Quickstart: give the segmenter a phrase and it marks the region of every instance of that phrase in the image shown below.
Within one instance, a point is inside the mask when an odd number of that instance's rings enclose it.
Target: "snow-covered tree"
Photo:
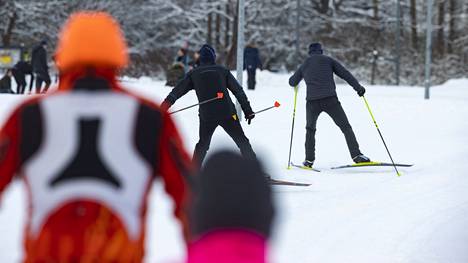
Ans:
[[[78,1],[58,0],[0,0],[0,35],[3,46],[24,44],[31,47],[43,39],[50,39],[52,52],[61,25],[72,12],[79,10],[103,10],[112,14],[121,24],[129,45],[133,63],[126,73],[133,75],[157,74],[165,70],[172,62],[178,48],[186,45],[192,52],[208,41],[218,50],[218,62],[234,68],[237,36],[237,0],[82,0]],[[327,53],[343,61],[363,80],[370,80],[374,49],[379,52],[379,59],[376,63],[376,81],[382,83],[394,83],[395,57],[399,52],[401,60],[401,82],[411,84],[422,83],[424,58],[427,0],[401,0],[401,24],[400,46],[396,46],[396,12],[397,0],[386,1],[380,0],[301,0],[300,17],[300,57],[306,58],[308,45],[312,42],[322,42]],[[273,70],[296,68],[295,50],[296,38],[296,0],[246,0],[246,42],[256,44],[259,48],[266,67]],[[468,2],[461,0],[435,0],[433,21],[434,27],[434,74],[439,81],[463,75],[467,70],[468,50]]]

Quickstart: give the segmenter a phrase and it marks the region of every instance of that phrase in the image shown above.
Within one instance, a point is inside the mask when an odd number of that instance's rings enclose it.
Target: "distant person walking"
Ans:
[[[43,39],[40,44],[33,49],[32,54],[32,61],[31,61],[33,73],[34,73],[36,81],[36,93],[41,93],[41,92],[45,93],[48,91],[51,81],[48,69],[47,58],[47,50],[46,52],[47,45],[47,41]],[[45,86],[42,92],[42,83],[45,82]]]
[[[186,48],[182,46],[178,51],[173,63],[169,68],[166,73],[166,86],[175,87],[177,84],[179,82],[184,78],[186,74],[190,69],[190,65],[188,53]]]
[[[197,51],[193,54],[193,58],[189,63],[189,70],[192,70],[198,67],[199,65],[200,67],[200,59],[199,61],[200,55],[198,51]]]
[[[321,43],[314,43],[309,46],[309,56],[305,61],[289,80],[289,84],[294,87],[298,85],[303,78],[307,84],[306,125],[306,141],[305,145],[306,153],[306,157],[303,165],[311,168],[315,159],[315,136],[317,119],[321,112],[325,112],[329,115],[344,134],[349,150],[351,157],[355,163],[368,162],[371,160],[362,154],[354,133],[345,113],[338,99],[333,74],[335,74],[344,80],[355,89],[359,96],[365,95],[365,88],[361,86],[354,76],[336,60],[323,54]]]
[[[252,44],[248,44],[244,50],[244,70],[247,70],[248,76],[248,89],[250,90],[254,90],[256,85],[256,71],[258,67],[261,70],[263,70],[263,66],[259,55],[259,50]]]
[[[175,63],[180,63],[183,65],[185,74],[189,69],[189,61],[190,59],[188,55],[188,50],[185,48],[180,48],[177,53],[176,60],[175,58]]]
[[[17,63],[16,63],[12,69],[13,76],[16,82],[17,86],[17,94],[24,94],[26,89],[27,84],[26,79],[26,75],[31,75],[31,83],[33,80],[32,72],[32,68],[31,64],[25,61],[22,60]]]

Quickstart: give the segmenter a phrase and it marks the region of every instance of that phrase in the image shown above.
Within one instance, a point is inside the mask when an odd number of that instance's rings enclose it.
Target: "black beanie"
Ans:
[[[317,42],[318,43],[313,43],[309,45],[309,54],[312,53],[323,53],[322,46],[321,44]]]
[[[266,178],[261,166],[257,160],[246,159],[237,154],[227,151],[223,151],[215,154],[207,160],[204,167],[197,178],[198,182],[198,189],[192,212],[192,230],[194,235],[198,236],[211,230],[227,228],[240,228],[254,231],[268,238],[270,234],[274,213],[274,208],[270,185]]]
[[[214,63],[216,60],[216,53],[214,49],[214,48],[207,44],[204,44],[199,51],[200,57],[200,59],[199,57],[201,63]]]

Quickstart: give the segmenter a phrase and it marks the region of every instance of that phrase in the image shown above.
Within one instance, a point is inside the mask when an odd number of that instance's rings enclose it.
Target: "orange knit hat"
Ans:
[[[83,11],[72,14],[61,30],[60,36],[55,56],[58,69],[63,72],[77,66],[84,66],[118,68],[124,68],[128,63],[128,56],[126,43],[118,23],[106,12]]]

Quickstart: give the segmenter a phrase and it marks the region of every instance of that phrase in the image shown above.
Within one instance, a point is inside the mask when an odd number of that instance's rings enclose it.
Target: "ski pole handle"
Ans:
[[[224,94],[220,92],[221,93],[217,93],[217,96],[213,98],[197,103],[186,107],[169,113],[171,115],[185,110],[189,109],[193,107],[202,105],[216,100],[221,99],[224,97]]]

